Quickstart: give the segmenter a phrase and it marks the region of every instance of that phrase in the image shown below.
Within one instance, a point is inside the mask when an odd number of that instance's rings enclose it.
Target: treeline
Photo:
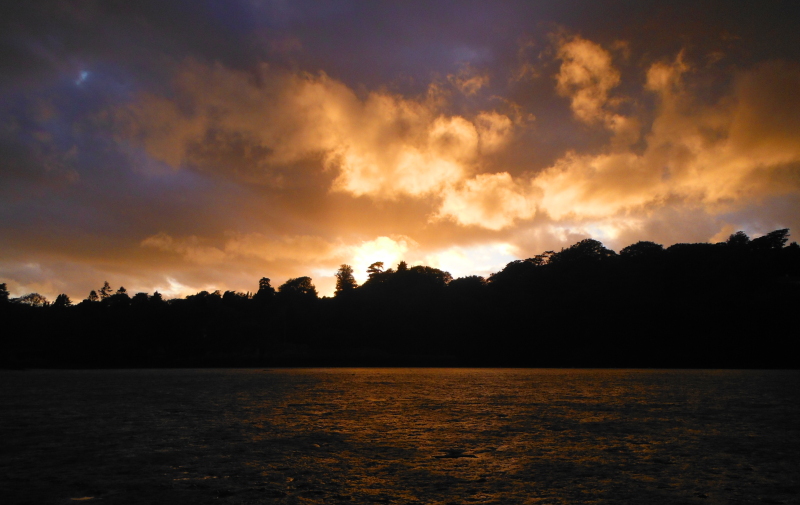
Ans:
[[[338,269],[336,296],[319,298],[310,277],[291,279],[275,290],[267,277],[261,279],[256,293],[206,292],[167,301],[159,293],[129,295],[123,287],[114,292],[108,283],[76,305],[64,294],[51,303],[36,293],[10,300],[5,285],[0,283],[1,366],[8,367],[306,366],[451,366],[797,368],[795,315],[800,302],[800,245],[788,243],[788,228],[754,239],[739,231],[722,243],[677,244],[667,248],[651,242],[638,242],[616,253],[590,238],[557,252],[549,251],[529,259],[512,262],[487,278],[472,276],[455,279],[445,271],[426,266],[409,266],[404,262],[387,270],[380,261],[369,266],[369,279],[359,287],[348,264]]]

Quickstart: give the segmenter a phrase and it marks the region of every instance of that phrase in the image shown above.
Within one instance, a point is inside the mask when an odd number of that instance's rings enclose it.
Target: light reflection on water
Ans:
[[[800,503],[800,403],[799,372],[745,371],[508,370],[504,369],[280,369],[262,370],[29,371],[0,373],[0,425],[4,439],[0,459],[0,483],[11,503],[64,503],[77,497],[114,503],[610,503]]]

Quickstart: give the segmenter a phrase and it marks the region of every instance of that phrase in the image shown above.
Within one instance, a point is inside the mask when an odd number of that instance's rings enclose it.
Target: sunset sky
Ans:
[[[255,291],[265,275],[276,287],[291,277],[309,275],[322,295],[332,295],[339,264],[351,264],[360,283],[370,262],[425,264],[459,275],[489,275],[509,262],[593,238],[616,250],[642,239],[663,243],[721,241],[739,229],[754,237],[782,227],[800,234],[800,37],[792,2],[670,1],[499,1],[146,1],[4,1],[0,11],[0,277],[14,296],[36,291],[51,299],[65,291],[76,303],[104,284],[174,297],[206,290]]]

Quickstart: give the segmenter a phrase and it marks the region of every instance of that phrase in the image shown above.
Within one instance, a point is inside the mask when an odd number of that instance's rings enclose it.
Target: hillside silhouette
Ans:
[[[454,279],[449,273],[429,266],[400,264],[387,268],[380,261],[369,266],[368,280],[359,287],[348,264],[337,270],[336,296],[320,298],[310,277],[292,278],[275,290],[267,277],[260,279],[256,293],[205,291],[180,299],[165,300],[158,292],[129,294],[124,287],[114,290],[108,282],[75,305],[65,293],[51,303],[36,292],[10,300],[5,284],[0,284],[0,317],[3,333],[1,366],[10,367],[353,366],[703,367],[708,368],[798,368],[798,358],[790,350],[796,337],[792,321],[800,301],[800,245],[788,244],[789,229],[781,229],[752,240],[741,231],[721,243],[676,244],[667,248],[651,242],[638,242],[616,252],[589,238],[566,248],[510,263],[487,278],[471,276]]]

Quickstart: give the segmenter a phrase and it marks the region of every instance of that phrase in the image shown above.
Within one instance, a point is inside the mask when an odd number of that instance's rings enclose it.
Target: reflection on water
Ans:
[[[638,503],[800,503],[800,393],[798,372],[754,371],[655,371],[416,369],[327,369],[315,370],[6,371],[0,374],[0,430],[0,488],[7,490],[2,503],[65,503],[75,500],[115,503]]]

